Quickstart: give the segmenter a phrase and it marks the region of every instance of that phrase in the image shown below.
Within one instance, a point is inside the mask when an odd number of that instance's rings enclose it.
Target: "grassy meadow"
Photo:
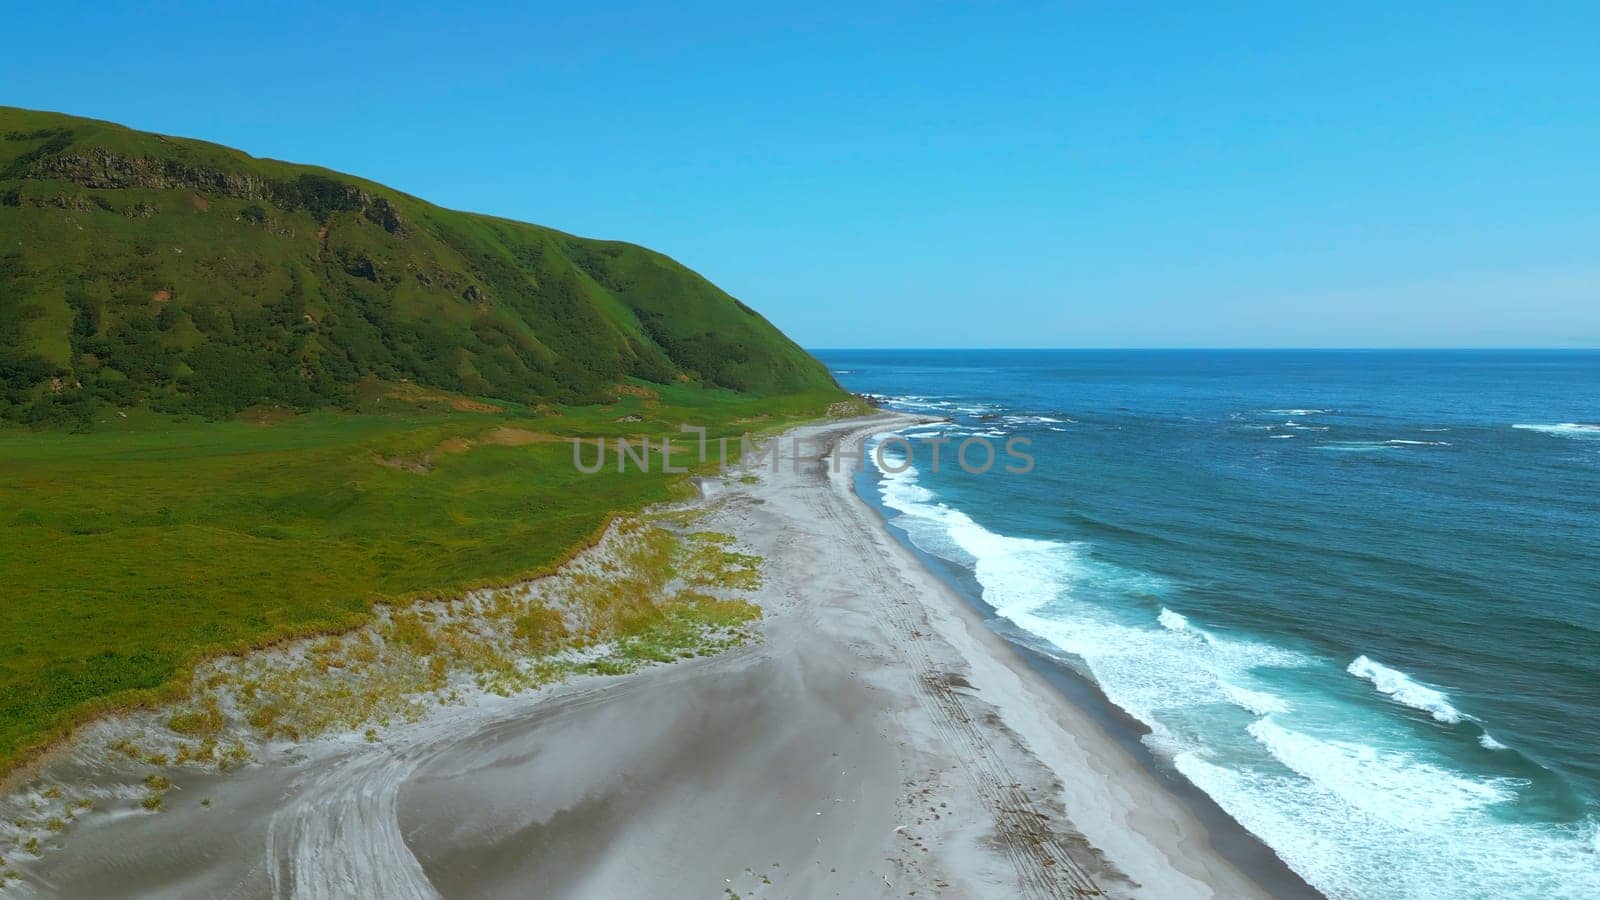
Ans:
[[[0,429],[0,771],[9,768],[89,714],[161,697],[202,658],[299,634],[346,629],[363,621],[374,602],[459,594],[468,588],[514,581],[549,570],[594,537],[612,515],[666,499],[685,489],[680,476],[607,468],[589,476],[575,470],[567,436],[677,434],[679,423],[707,425],[713,434],[738,434],[824,413],[836,392],[763,399],[702,387],[642,387],[605,406],[509,408],[452,399],[403,386],[365,392],[363,413],[259,411],[227,421],[184,421],[138,409],[107,413],[90,433]],[[680,462],[692,462],[687,440]]]
[[[344,629],[363,621],[376,601],[447,595],[544,572],[595,537],[611,516],[668,498],[683,486],[666,473],[577,472],[566,436],[677,432],[679,424],[699,424],[731,434],[819,414],[846,397],[822,365],[751,308],[671,258],[634,244],[588,239],[540,226],[447,209],[353,175],[253,156],[235,149],[61,114],[0,107],[0,774],[93,712],[171,695],[200,658],[296,635]],[[716,604],[685,599],[674,613],[693,626]]]

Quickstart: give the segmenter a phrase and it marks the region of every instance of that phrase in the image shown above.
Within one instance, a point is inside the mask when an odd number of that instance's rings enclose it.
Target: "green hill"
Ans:
[[[95,713],[180,695],[198,661],[292,636],[342,630],[364,621],[374,602],[449,596],[546,572],[591,538],[611,517],[680,495],[685,476],[654,468],[579,474],[568,439],[601,435],[674,435],[680,466],[697,462],[678,428],[692,423],[729,438],[852,407],[824,368],[755,313],[681,265],[646,249],[438,207],[361,179],[84,119],[0,108],[0,420],[53,427],[0,427],[0,778]]]
[[[825,369],[754,311],[672,259],[632,244],[579,238],[544,227],[444,209],[378,184],[323,169],[261,159],[219,145],[152,134],[84,118],[0,107],[0,418],[21,422],[88,421],[103,403],[219,417],[263,402],[302,409],[352,405],[361,380],[406,381],[454,393],[534,404],[607,402],[627,380],[705,385],[759,396],[837,390]]]

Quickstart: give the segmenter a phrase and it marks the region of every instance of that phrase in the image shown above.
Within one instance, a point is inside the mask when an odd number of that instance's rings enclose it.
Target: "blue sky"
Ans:
[[[1600,346],[1600,9],[1590,4],[1393,4],[886,3],[841,5],[528,3],[484,6],[392,2],[331,12],[319,5],[255,4],[222,14],[203,5],[109,4],[87,13],[38,3],[8,9],[0,102],[87,115],[361,174],[439,203],[647,245],[673,255],[759,309],[807,346]]]

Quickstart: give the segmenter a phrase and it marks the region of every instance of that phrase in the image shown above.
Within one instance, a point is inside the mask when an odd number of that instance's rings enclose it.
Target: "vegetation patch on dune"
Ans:
[[[651,662],[666,662],[724,649],[750,637],[745,626],[759,614],[757,608],[724,588],[709,590],[700,586],[751,583],[733,573],[759,561],[736,553],[713,557],[698,550],[699,539],[637,519],[615,524],[598,546],[554,575],[516,587],[473,592],[459,599],[380,609],[375,624],[346,634],[326,637],[282,653],[263,653],[221,661],[199,676],[184,721],[207,721],[206,709],[228,708],[228,723],[243,723],[252,739],[300,741],[338,730],[355,732],[419,719],[433,706],[462,700],[464,689],[507,697],[580,673],[620,674]]]
[[[475,590],[457,598],[380,608],[370,623],[347,633],[306,639],[265,650],[216,660],[198,669],[169,708],[131,714],[124,723],[105,722],[97,733],[117,735],[102,745],[105,769],[127,778],[126,787],[108,805],[152,814],[162,810],[177,774],[198,769],[225,772],[272,753],[324,737],[354,734],[369,742],[383,741],[390,728],[423,720],[432,709],[471,702],[484,694],[510,698],[581,674],[620,675],[645,666],[720,652],[753,638],[760,610],[731,585],[754,585],[760,558],[730,550],[725,536],[688,530],[693,512],[618,520],[596,545],[548,576],[505,588]],[[36,786],[5,799],[8,806],[27,811],[0,825],[0,855],[44,853],[95,801],[66,795],[59,787]]]

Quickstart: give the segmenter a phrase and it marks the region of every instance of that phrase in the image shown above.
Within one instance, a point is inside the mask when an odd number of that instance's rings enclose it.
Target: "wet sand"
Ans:
[[[1091,714],[1073,703],[888,532],[880,518],[853,490],[852,462],[829,466],[824,448],[908,421],[886,416],[801,428],[795,434],[814,450],[798,465],[705,481],[706,528],[737,535],[741,549],[764,556],[762,641],[717,655],[611,677],[585,677],[529,695],[448,708],[370,744],[357,737],[311,742],[292,755],[231,774],[178,777],[160,814],[95,814],[73,828],[71,839],[27,867],[30,892],[46,896],[297,897],[980,897],[1263,897],[1269,893],[1214,847],[1200,816]],[[71,777],[70,753],[52,774]]]

